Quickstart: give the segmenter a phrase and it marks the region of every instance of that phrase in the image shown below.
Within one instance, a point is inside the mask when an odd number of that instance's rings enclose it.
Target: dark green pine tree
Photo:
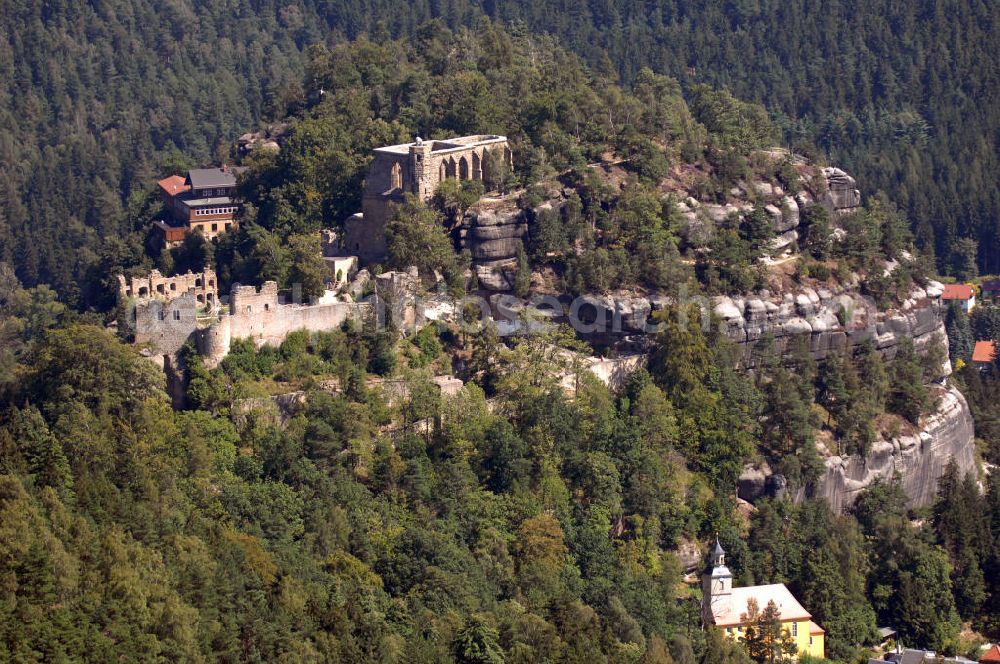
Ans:
[[[949,347],[949,357],[952,363],[956,364],[959,359],[966,363],[970,362],[975,342],[968,314],[954,301],[949,305],[946,315],[945,326]]]

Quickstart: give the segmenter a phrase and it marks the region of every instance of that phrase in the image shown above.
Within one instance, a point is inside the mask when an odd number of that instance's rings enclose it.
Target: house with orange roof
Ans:
[[[979,659],[980,664],[986,663],[995,664],[1000,664],[1000,645],[994,644],[991,648],[984,653]]]
[[[969,284],[946,284],[941,296],[941,300],[947,302],[957,302],[967,314],[976,306],[976,291],[975,287]]]
[[[991,365],[995,359],[996,355],[996,351],[995,342],[991,341],[977,341],[974,348],[972,356],[972,361],[978,368],[985,368]]]
[[[725,552],[717,540],[711,553],[710,562],[702,577],[702,606],[703,620],[706,625],[713,625],[723,630],[728,638],[738,639],[744,635],[748,605],[753,599],[762,611],[770,602],[774,602],[779,611],[779,620],[783,629],[796,643],[798,655],[806,654],[822,659],[825,655],[825,630],[812,620],[811,614],[801,605],[784,584],[773,584],[733,588],[732,575],[725,564]]]

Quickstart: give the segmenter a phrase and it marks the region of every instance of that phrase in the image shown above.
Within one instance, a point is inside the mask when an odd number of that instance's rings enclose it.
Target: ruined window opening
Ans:
[[[247,305],[245,311],[248,315],[249,314],[252,312],[252,308],[251,305]]]
[[[269,304],[267,303],[264,304],[264,309],[265,311],[269,311]]]
[[[176,283],[171,283],[170,286],[170,290],[172,291],[176,291]]]
[[[162,284],[158,284],[156,288],[157,292],[161,293],[159,294],[164,294],[165,292],[164,285]]]
[[[162,321],[165,320],[166,316],[166,312],[162,310],[158,312],[158,319]]]
[[[201,278],[196,278],[195,282],[195,286],[197,287],[201,287],[202,286],[202,282]]]

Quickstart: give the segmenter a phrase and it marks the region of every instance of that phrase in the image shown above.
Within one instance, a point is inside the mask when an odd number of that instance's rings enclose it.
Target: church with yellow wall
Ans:
[[[825,657],[825,631],[813,621],[810,613],[801,605],[784,584],[774,584],[734,588],[731,573],[725,564],[725,552],[717,541],[711,555],[710,562],[702,577],[702,611],[704,624],[718,627],[730,638],[738,640],[743,636],[745,624],[743,617],[747,612],[749,600],[754,600],[762,611],[772,600],[779,610],[782,629],[788,633],[797,645],[797,655],[807,654],[820,658]]]

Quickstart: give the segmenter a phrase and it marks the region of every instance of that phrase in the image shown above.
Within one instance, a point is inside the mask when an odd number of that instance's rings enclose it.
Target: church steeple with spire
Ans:
[[[724,602],[730,602],[732,594],[732,574],[725,564],[725,552],[717,538],[713,549],[710,554],[708,565],[702,575],[702,588],[703,592],[702,607],[703,617],[706,623],[714,622],[712,609],[713,605]]]

